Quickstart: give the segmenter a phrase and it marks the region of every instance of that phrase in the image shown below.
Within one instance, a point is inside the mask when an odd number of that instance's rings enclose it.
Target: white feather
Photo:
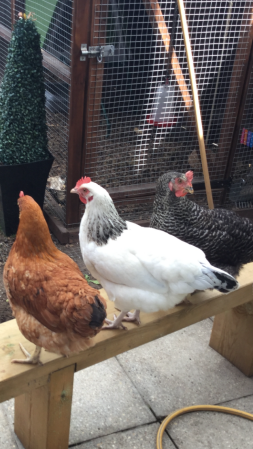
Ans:
[[[85,185],[93,195],[93,200],[87,204],[85,213],[81,221],[79,238],[82,255],[86,265],[94,277],[98,279],[105,289],[109,297],[119,309],[126,312],[132,309],[139,309],[145,312],[152,312],[169,309],[182,301],[188,293],[217,286],[217,279],[212,271],[212,267],[206,259],[204,254],[201,250],[178,239],[162,231],[150,228],[143,228],[133,223],[127,222],[127,228],[115,239],[109,238],[106,244],[100,245],[88,238],[88,228],[92,216],[92,223],[96,223],[96,217],[101,217],[104,208],[106,214],[106,202],[113,202],[107,192],[99,186],[92,182]],[[215,270],[223,274],[222,270],[217,270]]]

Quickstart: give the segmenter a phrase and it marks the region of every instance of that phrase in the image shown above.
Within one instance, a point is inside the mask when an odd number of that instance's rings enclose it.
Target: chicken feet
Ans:
[[[102,330],[116,329],[122,329],[127,330],[127,329],[122,323],[122,321],[131,322],[137,321],[138,326],[139,325],[141,321],[140,320],[140,310],[136,310],[133,312],[134,313],[121,311],[119,315],[118,316],[114,315],[114,320],[112,321],[108,319],[105,319],[105,321],[108,325],[109,326],[104,326],[103,325]]]
[[[124,317],[122,321],[133,322],[135,322],[136,321],[139,326],[141,322],[140,317],[140,310],[136,310],[132,313],[133,312],[128,312]]]
[[[112,321],[106,318],[104,321],[108,324],[108,326],[104,326],[103,325],[102,330],[119,329],[121,328],[122,329],[127,330],[127,329],[122,323],[122,321],[124,317],[128,312],[121,311],[119,315],[118,316],[114,315],[114,320]]]
[[[41,347],[37,346],[36,347],[34,352],[32,356],[24,347],[20,342],[19,344],[22,351],[26,357],[26,359],[14,359],[10,362],[14,363],[33,364],[42,364],[42,362],[38,359],[40,359]]]

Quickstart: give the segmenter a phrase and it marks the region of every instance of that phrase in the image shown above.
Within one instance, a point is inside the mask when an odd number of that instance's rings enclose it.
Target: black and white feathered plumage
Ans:
[[[231,211],[223,209],[216,209],[210,210],[197,204],[192,201],[187,199],[186,194],[193,191],[190,179],[192,179],[193,175],[189,177],[190,171],[185,174],[174,172],[169,172],[158,178],[156,194],[150,225],[152,227],[166,232],[184,241],[201,249],[205,254],[207,259],[211,264],[220,268],[228,272],[234,276],[238,275],[242,265],[253,261],[253,225],[249,219],[240,217]]]
[[[81,251],[85,264],[95,278],[96,277],[105,289],[109,297],[122,312],[116,320],[110,323],[111,328],[120,326],[125,314],[132,309],[141,310],[145,312],[154,312],[171,308],[178,304],[185,298],[187,294],[199,290],[214,288],[222,292],[228,292],[238,288],[238,283],[232,276],[210,265],[202,251],[164,232],[149,228],[143,228],[133,223],[124,221],[119,215],[108,192],[89,178],[79,180],[72,192],[78,194],[81,201],[87,205],[81,221],[79,235]]]

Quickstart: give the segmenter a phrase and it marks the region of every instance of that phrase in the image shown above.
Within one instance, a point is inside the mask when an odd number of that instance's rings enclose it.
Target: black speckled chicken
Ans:
[[[192,183],[193,175],[192,170],[184,174],[176,172],[167,172],[158,179],[155,201],[150,226],[157,229],[162,230],[182,240],[203,250],[209,263],[217,267],[226,271],[234,276],[238,275],[242,265],[253,261],[253,225],[249,219],[240,217],[231,211],[223,209],[216,209],[210,210],[195,203],[187,199],[187,193],[193,193]]]

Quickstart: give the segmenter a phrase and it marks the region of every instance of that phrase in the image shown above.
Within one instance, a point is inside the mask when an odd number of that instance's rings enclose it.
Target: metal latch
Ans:
[[[97,62],[101,63],[104,57],[113,56],[114,54],[114,46],[112,45],[98,46],[94,46],[87,48],[87,44],[81,44],[81,53],[80,60],[85,62],[87,55],[90,59],[90,57],[97,57]]]

